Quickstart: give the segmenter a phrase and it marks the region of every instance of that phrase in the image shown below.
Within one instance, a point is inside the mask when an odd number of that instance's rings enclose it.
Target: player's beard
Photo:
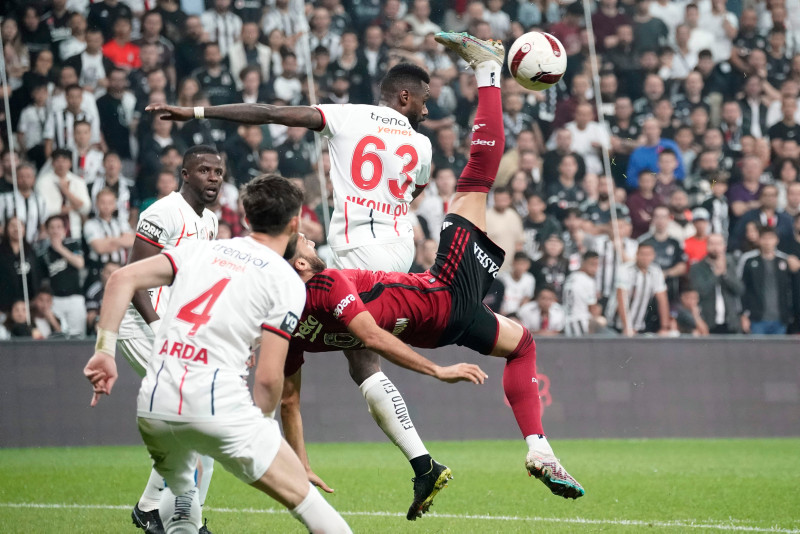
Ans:
[[[295,255],[297,248],[299,234],[295,232],[290,238],[287,244],[285,252],[283,255],[284,259],[290,262]]]
[[[319,256],[315,255],[311,257],[303,255],[300,256],[309,263],[309,267],[314,274],[318,274],[327,268],[327,264]]]

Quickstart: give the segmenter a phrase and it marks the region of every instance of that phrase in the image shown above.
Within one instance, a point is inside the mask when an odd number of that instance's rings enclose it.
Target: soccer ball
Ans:
[[[558,39],[548,33],[538,32],[529,32],[518,38],[512,45],[508,53],[508,60],[509,70],[519,84],[528,89],[540,91],[548,88],[555,84],[562,78],[567,66],[567,59],[564,47]]]

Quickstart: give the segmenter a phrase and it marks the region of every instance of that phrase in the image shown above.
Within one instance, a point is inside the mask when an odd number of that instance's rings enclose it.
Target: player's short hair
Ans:
[[[191,147],[184,153],[182,165],[185,169],[191,160],[200,155],[209,154],[220,156],[219,152],[214,146],[208,145],[196,145]],[[163,153],[164,155],[169,147],[166,147]]]
[[[263,174],[243,186],[240,193],[240,197],[250,226],[253,231],[273,235],[278,235],[283,232],[292,217],[297,216],[303,203],[304,196],[302,191],[289,180],[276,174]]]
[[[381,82],[380,87],[380,91],[382,95],[390,95],[395,94],[404,89],[420,89],[423,83],[430,84],[430,76],[426,70],[416,65],[409,63],[400,63],[389,70]]]

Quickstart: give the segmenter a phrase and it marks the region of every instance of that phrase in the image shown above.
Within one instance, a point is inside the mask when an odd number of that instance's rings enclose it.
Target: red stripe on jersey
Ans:
[[[174,260],[170,254],[168,253],[163,253],[164,256],[170,261],[174,276],[175,275],[177,275],[178,269],[176,264]]]
[[[183,396],[182,395],[182,388],[184,384],[186,375],[188,374],[188,366],[189,365],[185,366],[185,371],[182,377],[181,382],[179,388],[179,400],[178,415],[181,415],[182,411]]]
[[[286,339],[291,341],[291,335],[281,330],[266,324],[261,324],[261,328]]]
[[[148,238],[138,233],[136,233],[136,237],[141,239],[159,248],[164,248],[164,245],[158,244],[160,243],[155,242]]]
[[[158,306],[160,302],[160,296],[163,289],[163,285],[162,287],[160,287],[158,292],[157,297],[156,303],[154,307],[154,311],[158,312]]]
[[[186,228],[185,221],[181,212],[179,211],[183,221],[183,225],[182,228],[181,233],[178,240],[175,245],[177,247],[179,244],[181,240],[184,235],[185,229]]]
[[[345,231],[346,243],[350,244],[349,243],[348,226],[348,218],[347,207],[348,203],[349,202],[345,201],[344,206],[345,227]]]
[[[327,123],[327,121],[324,113],[320,108],[316,107],[314,108],[320,113],[322,120],[322,125],[319,129],[315,129],[314,131],[321,132],[325,127]]]

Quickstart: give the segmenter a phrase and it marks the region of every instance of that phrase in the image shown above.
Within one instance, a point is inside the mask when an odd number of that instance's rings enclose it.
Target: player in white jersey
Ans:
[[[215,214],[205,207],[215,202],[221,187],[224,168],[220,155],[214,147],[201,145],[192,147],[185,153],[182,167],[183,185],[180,192],[174,192],[156,202],[140,214],[129,264],[198,240],[213,240],[217,234],[218,222]],[[118,345],[121,353],[140,376],[144,377],[154,344],[154,335],[159,329],[159,318],[168,305],[171,288],[163,286],[137,292],[120,327]],[[153,469],[141,497],[132,511],[132,520],[135,525],[149,533],[156,534],[162,530],[157,508],[164,486],[163,478]],[[203,470],[199,478],[200,500],[204,504],[213,469],[213,460],[205,456],[201,462]]]
[[[194,242],[125,267],[111,276],[99,321],[96,351],[83,371],[94,387],[93,406],[102,394],[110,394],[117,376],[114,355],[117,333],[125,308],[137,289],[168,285],[173,287],[139,393],[137,408],[139,430],[157,469],[175,496],[163,492],[160,507],[166,533],[198,533],[201,511],[193,476],[198,454],[211,455],[236,477],[274,498],[289,509],[311,532],[350,533],[348,525],[309,482],[301,461],[282,438],[273,414],[281,396],[284,366],[289,342],[305,303],[305,286],[283,256],[295,254],[303,194],[286,179],[269,174],[250,181],[241,194],[252,236],[214,242]],[[244,381],[252,344],[261,342],[252,399]]]
[[[598,293],[595,278],[599,265],[599,255],[593,251],[588,251],[583,255],[581,268],[568,276],[563,288],[563,303],[566,315],[566,322],[564,331],[567,336],[583,336],[593,332],[593,324],[600,317],[601,311],[598,302]]]
[[[159,104],[148,106],[147,110],[165,119],[183,121],[198,118],[222,119],[248,124],[279,124],[304,127],[320,133],[328,142],[331,162],[330,176],[334,193],[334,210],[328,236],[335,267],[400,272],[408,272],[413,262],[415,250],[409,204],[429,182],[432,153],[430,140],[415,130],[427,115],[426,102],[429,96],[429,74],[417,65],[401,64],[391,68],[381,83],[380,105],[277,106],[264,104],[236,104],[198,108],[178,107]],[[377,424],[408,459],[417,477],[446,466],[434,463],[413,425],[397,416],[399,404],[403,404],[397,389],[381,371],[379,355],[367,350],[347,350],[351,377],[359,387]],[[474,66],[483,61],[502,65],[504,51],[473,42],[463,48]],[[333,491],[313,473],[312,480],[327,491]],[[412,504],[407,518],[416,520],[417,508]],[[428,498],[415,492],[415,503]]]

